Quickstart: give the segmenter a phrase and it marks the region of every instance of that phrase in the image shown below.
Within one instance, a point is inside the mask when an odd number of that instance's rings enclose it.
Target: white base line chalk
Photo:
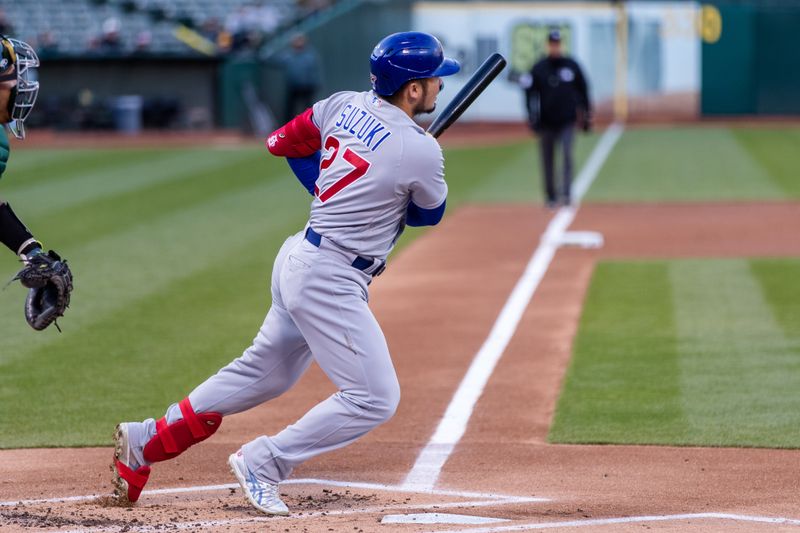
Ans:
[[[721,513],[697,513],[695,514],[684,514],[611,518],[539,523],[533,523],[490,527],[453,530],[441,530],[427,533],[496,533],[510,531],[518,531],[552,529],[601,526],[605,525],[639,523],[690,520],[707,520],[712,519],[774,524],[800,525],[800,519],[795,519],[780,517],[751,516]]]
[[[468,498],[483,500],[519,503],[545,502],[550,501],[549,498],[517,496],[469,491],[425,489],[415,489],[403,486],[363,482],[354,482],[308,478],[300,478],[283,481],[280,485],[318,485],[382,491],[411,493],[453,497]],[[147,490],[142,492],[143,497],[149,496],[217,491],[225,491],[239,488],[239,483],[229,484],[181,487]],[[78,495],[53,498],[0,501],[0,507],[12,507],[20,505],[32,505],[52,503],[61,503],[92,500],[107,495],[93,494],[89,495]]]
[[[418,488],[431,488],[436,484],[442,468],[465,432],[473,410],[506,347],[510,341],[524,312],[541,280],[546,272],[565,233],[575,216],[580,201],[623,132],[622,126],[613,123],[605,132],[582,169],[573,187],[575,207],[564,207],[558,210],[543,234],[539,245],[500,313],[487,338],[473,360],[432,437],[420,454],[404,482],[404,486]]]
[[[419,513],[403,514],[385,515],[380,522],[382,524],[454,524],[471,525],[490,524],[508,522],[508,519],[484,517],[472,515],[467,515],[433,512],[435,513]]]

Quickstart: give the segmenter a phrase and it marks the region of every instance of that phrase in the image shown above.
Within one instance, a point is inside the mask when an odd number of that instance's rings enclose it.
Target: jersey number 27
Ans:
[[[320,191],[319,187],[315,186],[315,194],[323,203],[343,189],[361,177],[365,175],[371,165],[371,163],[364,159],[348,147],[343,151],[342,158],[354,168],[323,191]],[[339,152],[340,142],[336,137],[331,135],[327,137],[324,144],[324,149],[329,153],[321,160],[320,167],[321,170],[325,170],[333,164]]]

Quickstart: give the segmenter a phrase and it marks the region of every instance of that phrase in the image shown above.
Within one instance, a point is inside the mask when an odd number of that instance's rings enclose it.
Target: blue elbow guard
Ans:
[[[418,206],[412,202],[409,203],[407,210],[406,224],[409,226],[430,226],[435,225],[442,219],[446,206],[446,199],[440,206],[430,209],[425,209]]]
[[[321,156],[320,150],[309,156],[301,158],[291,158],[287,157],[286,159],[291,169],[297,178],[310,194],[314,195],[314,189],[315,183],[319,175],[319,167]]]

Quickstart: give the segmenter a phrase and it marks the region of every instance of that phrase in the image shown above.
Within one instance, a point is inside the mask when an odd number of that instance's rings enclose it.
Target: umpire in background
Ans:
[[[322,79],[321,61],[317,52],[310,44],[305,34],[297,33],[291,39],[291,49],[279,57],[284,66],[286,79],[286,95],[284,117],[287,122],[311,106],[315,101],[315,95],[321,84]]]
[[[579,119],[583,130],[588,132],[591,128],[591,107],[586,79],[579,65],[571,58],[562,54],[560,31],[555,29],[548,33],[548,55],[535,64],[528,75],[521,77],[520,82],[525,91],[529,125],[540,138],[540,151],[544,180],[546,206],[553,208],[560,202],[568,206],[571,202],[571,187],[573,168],[573,158],[572,153],[575,126]],[[560,144],[563,156],[563,181],[558,188],[555,178],[554,163],[556,144]]]

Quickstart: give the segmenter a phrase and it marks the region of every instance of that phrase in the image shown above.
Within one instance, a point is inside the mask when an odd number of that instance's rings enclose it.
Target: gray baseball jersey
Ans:
[[[367,304],[372,269],[363,267],[386,257],[402,229],[409,202],[424,210],[442,206],[448,190],[443,175],[443,158],[439,144],[402,111],[371,93],[340,92],[313,106],[313,121],[320,131],[322,154],[309,223],[306,229],[287,239],[276,258],[272,276],[272,306],[250,348],[190,393],[189,400],[197,413],[214,412],[227,415],[247,410],[287,391],[300,377],[314,359],[339,390],[293,424],[272,436],[260,436],[242,447],[247,467],[261,480],[277,483],[287,478],[295,466],[321,453],[344,446],[391,417],[400,401],[399,385],[383,333]],[[156,422],[152,418],[129,428],[137,463],[143,464],[140,448],[156,434]],[[170,424],[183,417],[176,403],[167,410],[166,419]]]
[[[447,186],[444,180],[444,161],[439,144],[401,110],[369,92],[348,92],[337,93],[313,105],[313,120],[321,132],[323,152],[320,175],[316,184],[316,195],[311,207],[310,224],[315,230],[344,248],[363,256],[384,259],[390,252],[400,232],[409,200],[425,210],[442,205],[447,195]]]

